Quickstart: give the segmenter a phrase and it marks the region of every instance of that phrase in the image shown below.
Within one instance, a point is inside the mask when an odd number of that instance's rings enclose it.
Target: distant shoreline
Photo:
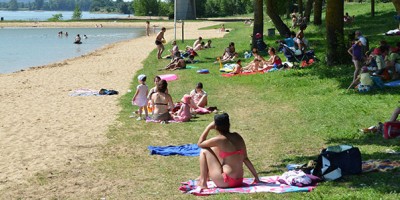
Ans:
[[[12,22],[2,21],[4,22],[0,22],[0,27],[57,27],[61,28],[64,27],[68,27],[72,28],[74,27],[79,28],[84,27],[88,27],[92,28],[97,26],[96,25],[102,24],[104,29],[105,28],[110,27],[116,28],[115,27],[127,28],[132,27],[145,27],[145,24],[142,22],[129,22],[123,21],[125,22],[115,21],[85,21],[73,22],[69,21],[63,22],[50,22],[46,21],[32,22]]]

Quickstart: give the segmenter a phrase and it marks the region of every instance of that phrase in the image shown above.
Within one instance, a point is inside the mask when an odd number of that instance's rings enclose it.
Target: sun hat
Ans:
[[[143,81],[146,77],[146,75],[142,74],[141,73],[138,77],[139,82],[140,81]]]
[[[187,94],[185,94],[182,98],[181,100],[183,103],[190,104],[191,98],[191,96]]]

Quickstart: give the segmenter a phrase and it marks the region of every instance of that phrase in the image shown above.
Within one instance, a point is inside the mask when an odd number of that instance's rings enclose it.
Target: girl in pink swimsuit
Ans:
[[[230,127],[229,116],[226,112],[222,114],[215,115],[214,120],[206,128],[198,140],[198,146],[202,148],[200,155],[200,175],[198,185],[201,188],[207,188],[207,181],[211,179],[215,183],[217,187],[225,188],[230,187],[237,187],[242,185],[244,172],[243,167],[243,163],[245,164],[255,178],[254,182],[256,183],[261,182],[253,165],[247,156],[247,152],[245,143],[242,137],[238,133],[230,132]],[[207,139],[208,134],[213,128],[218,132],[217,136]]]

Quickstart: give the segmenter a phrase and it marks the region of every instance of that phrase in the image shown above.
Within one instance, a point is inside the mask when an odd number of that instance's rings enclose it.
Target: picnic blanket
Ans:
[[[400,167],[400,161],[381,160],[370,160],[366,161],[363,161],[362,164],[362,171],[363,173],[367,172],[378,171],[384,172],[396,168]]]
[[[255,178],[244,178],[242,187],[230,188],[217,188],[215,184],[211,181],[207,182],[208,188],[206,189],[200,189],[197,185],[197,180],[190,180],[186,182],[182,182],[179,189],[182,193],[191,194],[198,196],[203,196],[221,193],[253,193],[268,192],[277,193],[300,192],[309,192],[313,190],[316,186],[307,186],[305,187],[291,186],[279,183],[279,176],[269,176],[265,177],[260,177],[261,181],[266,182],[264,183],[252,184]]]
[[[197,144],[184,144],[186,145],[175,146],[169,145],[171,146],[148,146],[151,155],[157,155],[168,156],[172,155],[191,156],[199,156],[201,148],[199,148]]]

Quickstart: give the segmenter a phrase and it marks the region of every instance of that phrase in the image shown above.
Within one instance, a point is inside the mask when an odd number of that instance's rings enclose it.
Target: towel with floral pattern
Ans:
[[[278,176],[269,176],[265,177],[260,177],[260,180],[265,183],[252,184],[255,178],[244,178],[242,187],[228,188],[219,188],[211,181],[207,181],[208,189],[200,189],[200,187],[197,187],[197,180],[190,180],[186,182],[182,182],[179,189],[182,193],[191,194],[198,196],[203,196],[221,193],[252,193],[269,192],[276,193],[299,192],[309,192],[313,190],[316,186],[309,186],[303,187],[293,186],[282,184],[278,181],[280,177]]]

